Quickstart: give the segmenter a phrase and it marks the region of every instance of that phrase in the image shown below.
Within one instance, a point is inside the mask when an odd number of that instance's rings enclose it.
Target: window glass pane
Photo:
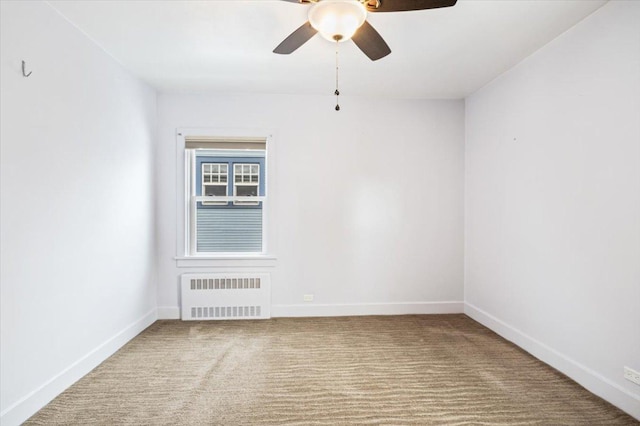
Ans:
[[[263,202],[255,199],[262,194],[262,179],[260,175],[265,160],[264,151],[256,152],[240,152],[235,156],[226,151],[206,150],[201,151],[195,150],[194,162],[191,168],[192,174],[190,179],[195,185],[195,194],[210,197],[206,200],[195,203],[196,219],[190,226],[191,235],[194,239],[188,247],[194,247],[194,253],[239,252],[261,252],[263,239]],[[253,201],[222,201],[220,198],[234,194],[240,197],[252,197]],[[196,163],[201,167],[195,168]]]
[[[258,194],[258,187],[253,185],[248,185],[246,186],[238,186],[236,190],[236,195],[239,196],[257,196]]]
[[[222,185],[207,185],[203,188],[205,188],[205,196],[226,196],[226,186]]]

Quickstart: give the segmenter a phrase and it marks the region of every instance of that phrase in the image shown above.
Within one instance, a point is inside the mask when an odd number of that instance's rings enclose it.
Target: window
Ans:
[[[252,164],[240,163],[238,164],[234,164],[233,184],[235,196],[258,196],[260,179],[259,178],[260,164]],[[258,205],[260,202],[252,201],[234,201],[234,205]]]
[[[209,196],[227,196],[228,180],[228,163],[202,163],[202,195]],[[228,202],[212,201],[204,201],[203,205],[226,205]]]
[[[187,254],[192,256],[246,253],[259,254],[264,253],[264,220],[265,204],[267,200],[265,183],[266,161],[266,140],[224,139],[201,137],[185,137],[186,170],[187,194],[186,200]]]

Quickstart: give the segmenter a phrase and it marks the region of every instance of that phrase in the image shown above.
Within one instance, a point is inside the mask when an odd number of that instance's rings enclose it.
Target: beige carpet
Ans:
[[[40,411],[25,424],[39,425],[144,425],[239,425],[256,424],[287,425],[394,424],[448,424],[638,425],[635,420],[464,315],[275,319],[263,321],[157,322]]]

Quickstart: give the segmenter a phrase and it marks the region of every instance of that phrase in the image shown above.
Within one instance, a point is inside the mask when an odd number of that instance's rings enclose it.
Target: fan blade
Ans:
[[[366,21],[356,32],[352,39],[354,42],[360,49],[366,55],[373,61],[380,59],[391,53],[391,51],[388,45],[376,30]]]
[[[301,46],[305,43],[317,33],[317,30],[313,28],[308,21],[301,26],[280,43],[274,50],[273,52],[279,54],[290,54]]]
[[[421,10],[439,8],[454,6],[458,0],[366,0],[365,5],[368,12],[391,12],[404,11]]]

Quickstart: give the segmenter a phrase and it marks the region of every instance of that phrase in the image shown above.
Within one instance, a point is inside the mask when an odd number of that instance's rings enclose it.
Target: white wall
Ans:
[[[640,2],[611,2],[466,100],[465,299],[468,313],[622,408],[640,419],[640,387],[623,379],[623,365],[640,371],[640,28]]]
[[[272,316],[461,311],[463,295],[463,183],[464,105],[462,101],[395,101],[341,97],[341,112],[334,111],[335,98],[330,96],[218,96],[166,94],[158,97],[159,125],[158,169],[159,315],[177,318],[179,302],[178,278],[181,273],[207,270],[203,268],[177,268],[174,257],[179,253],[176,232],[176,129],[186,127],[230,129],[255,133],[253,129],[264,129],[274,133],[275,150],[270,151],[276,162],[269,188],[276,227],[268,238],[278,261],[272,272]],[[303,294],[315,294],[314,303],[303,304]]]
[[[271,253],[278,257],[272,269],[274,315],[316,315],[461,311],[463,296],[463,208],[465,109],[462,101],[401,101],[342,97],[340,113],[333,111],[334,97],[257,95],[249,96],[164,94],[158,98],[158,147],[155,153],[156,101],[154,92],[135,79],[43,2],[2,2],[1,121],[1,324],[2,424],[18,424],[155,319],[156,300],[164,317],[178,317],[178,278],[181,273],[221,268],[178,268],[174,257],[179,254],[176,128],[197,127],[253,133],[257,128],[275,134],[270,192],[273,224],[269,234]],[[638,387],[622,379],[623,364],[640,370],[640,222],[640,112],[639,3],[614,1],[467,100],[465,311],[638,417]],[[22,58],[34,75],[23,79],[19,68]],[[315,302],[303,304],[302,295],[314,293]]]
[[[153,141],[156,128],[155,92],[134,78],[44,2],[1,2],[1,7],[1,298],[1,408],[3,425],[16,424],[24,420],[72,382],[87,372],[155,319],[156,298],[153,205]],[[24,79],[20,69],[23,58],[33,75]]]

